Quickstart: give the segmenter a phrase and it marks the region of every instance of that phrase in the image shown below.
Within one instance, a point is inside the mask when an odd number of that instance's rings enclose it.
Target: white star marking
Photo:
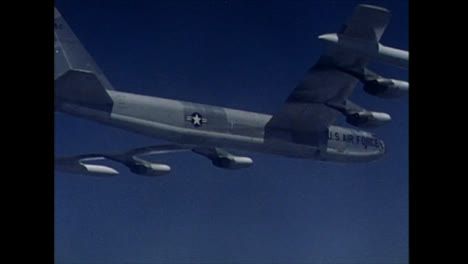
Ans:
[[[202,120],[198,114],[194,114],[196,115],[192,118],[193,124],[193,125],[197,125],[200,126],[201,124],[201,120]]]

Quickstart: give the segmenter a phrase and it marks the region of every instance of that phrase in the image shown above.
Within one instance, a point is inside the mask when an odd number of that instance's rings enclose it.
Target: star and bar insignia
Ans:
[[[207,123],[207,119],[202,117],[202,115],[196,112],[191,115],[186,116],[186,121],[190,121],[195,127],[200,127],[202,124]]]

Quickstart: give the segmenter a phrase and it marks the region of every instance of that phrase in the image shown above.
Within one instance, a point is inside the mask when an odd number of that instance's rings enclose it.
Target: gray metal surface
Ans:
[[[336,126],[332,125],[339,114],[363,109],[348,100],[360,78],[358,73],[364,72],[368,60],[358,54],[351,54],[330,46],[316,64],[309,72],[304,81],[297,86],[277,113],[270,115],[220,107],[115,91],[111,85],[78,40],[59,13],[55,9],[55,70],[54,74],[55,82],[56,110],[147,136],[163,139],[174,143],[169,145],[145,147],[115,154],[92,154],[56,159],[56,169],[69,172],[114,174],[113,168],[104,167],[91,167],[82,162],[87,158],[105,158],[124,164],[137,174],[156,176],[169,173],[170,166],[150,163],[137,156],[160,154],[170,152],[192,150],[212,160],[214,165],[226,168],[241,168],[250,166],[252,162],[251,158],[235,156],[223,149],[235,149],[280,155],[298,158],[308,158],[326,161],[343,162],[366,162],[380,158],[385,152],[385,144],[374,135],[364,131]],[[363,5],[357,8],[340,33],[351,37],[378,42],[388,22],[389,12],[382,8]]]

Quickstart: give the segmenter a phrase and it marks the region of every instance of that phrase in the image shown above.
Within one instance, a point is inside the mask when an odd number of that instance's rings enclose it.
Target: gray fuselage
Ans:
[[[267,127],[272,115],[258,113],[187,102],[121,92],[113,90],[106,90],[113,102],[111,110],[102,110],[82,104],[70,102],[61,102],[58,106],[58,110],[66,113],[130,131],[147,136],[166,140],[182,145],[224,148],[267,153],[297,158],[310,158],[319,160],[341,162],[364,162],[377,159],[385,153],[385,147],[383,142],[372,134],[364,131],[336,126],[330,126],[327,131],[320,134],[318,144],[310,144],[308,140],[297,140],[294,136],[294,132],[281,130],[281,136],[267,136],[274,133],[267,133],[267,129],[274,130],[276,129]],[[317,137],[316,133],[311,132],[310,137]],[[300,133],[307,135],[307,130]]]
[[[384,143],[372,134],[364,131],[330,125],[340,113],[336,108],[330,107],[327,103],[345,102],[358,81],[356,77],[335,68],[336,60],[318,60],[325,64],[318,63],[303,82],[293,91],[280,111],[274,115],[264,114],[134,94],[116,91],[80,42],[58,11],[54,7],[54,50],[55,110],[148,136],[167,140],[177,144],[197,148],[225,148],[267,153],[291,157],[343,162],[362,162],[374,160],[382,156],[385,151]],[[325,53],[326,57],[337,58],[341,61],[348,61],[354,57]],[[376,7],[360,7],[369,12],[378,13],[385,12]],[[354,30],[361,29],[361,24],[354,25]],[[361,16],[358,8],[357,16]]]

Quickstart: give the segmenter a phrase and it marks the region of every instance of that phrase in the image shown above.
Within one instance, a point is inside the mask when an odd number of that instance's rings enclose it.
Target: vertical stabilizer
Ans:
[[[112,86],[70,28],[56,8],[54,6],[54,58],[55,102],[56,106],[60,111],[60,104],[66,102],[84,105],[90,107],[109,110],[112,105],[112,101],[106,90],[114,90]]]

